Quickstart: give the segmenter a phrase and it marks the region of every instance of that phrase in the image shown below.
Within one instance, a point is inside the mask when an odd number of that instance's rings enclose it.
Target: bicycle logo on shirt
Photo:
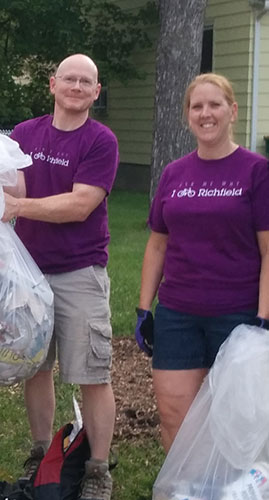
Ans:
[[[171,195],[171,199],[172,198],[176,196],[179,198],[184,197],[192,198],[193,197],[196,195],[196,191],[189,187],[190,188],[185,188],[181,190],[178,190],[174,189]]]

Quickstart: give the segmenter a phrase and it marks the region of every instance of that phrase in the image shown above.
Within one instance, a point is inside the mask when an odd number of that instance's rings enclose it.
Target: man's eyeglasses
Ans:
[[[91,80],[86,78],[78,78],[74,76],[55,76],[55,78],[58,78],[62,80],[66,85],[71,86],[75,86],[78,81],[79,83],[79,84],[82,88],[86,89],[90,89],[94,84],[95,83]]]

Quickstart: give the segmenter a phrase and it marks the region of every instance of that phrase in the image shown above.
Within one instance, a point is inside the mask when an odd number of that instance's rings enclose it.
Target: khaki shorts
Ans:
[[[45,275],[54,293],[55,321],[54,331],[47,358],[41,369],[42,371],[52,369],[56,359],[56,351],[58,358],[60,375],[62,382],[81,384],[99,384],[111,382],[110,372],[112,357],[112,347],[111,343],[112,333],[110,321],[110,309],[109,305],[110,283],[106,269],[99,266],[92,266],[71,272],[49,275]]]

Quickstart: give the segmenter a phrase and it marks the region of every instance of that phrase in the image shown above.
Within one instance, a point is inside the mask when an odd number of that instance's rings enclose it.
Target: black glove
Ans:
[[[138,346],[143,351],[150,357],[152,356],[153,352],[152,345],[153,347],[153,327],[154,323],[153,318],[151,311],[138,308],[136,308],[137,316],[137,321],[135,331],[135,336]]]
[[[269,330],[269,320],[267,319],[261,318],[260,316],[256,316],[254,319],[253,323],[250,324],[263,328],[267,330]]]

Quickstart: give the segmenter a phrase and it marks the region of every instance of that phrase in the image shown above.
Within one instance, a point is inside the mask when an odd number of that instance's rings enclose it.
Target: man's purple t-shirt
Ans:
[[[52,126],[52,115],[45,116],[23,122],[16,126],[11,137],[17,141],[24,152],[31,155],[34,164],[24,170],[26,183],[27,197],[32,198],[46,197],[72,191],[73,183],[79,183],[101,187],[109,194],[115,178],[119,158],[117,140],[111,130],[99,122],[89,119],[79,128],[73,131],[61,131]],[[93,265],[106,266],[108,258],[107,246],[109,242],[109,237],[107,207],[107,198],[96,208],[84,222],[61,223],[61,224],[37,221],[19,217],[16,223],[16,232],[23,242],[38,265],[44,273],[58,273],[71,271]]]
[[[262,156],[240,147],[234,152],[225,158],[217,160],[204,160],[199,158],[196,151],[168,165],[163,172],[150,212],[149,223],[152,231],[169,234],[164,267],[164,278],[159,289],[159,302],[169,308],[187,313],[202,315],[212,315],[227,314],[257,307],[258,301],[260,267],[261,261],[256,235],[257,231],[269,230],[269,162]]]

